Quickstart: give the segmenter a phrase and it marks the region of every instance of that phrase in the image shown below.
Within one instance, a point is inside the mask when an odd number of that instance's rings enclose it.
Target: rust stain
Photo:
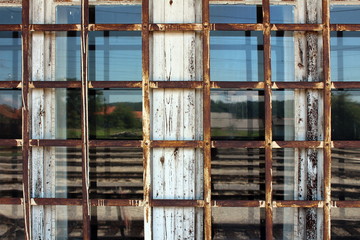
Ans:
[[[160,161],[163,166],[165,159],[165,157],[163,156],[161,156]]]
[[[170,0],[169,3],[171,6],[173,4],[173,0]]]

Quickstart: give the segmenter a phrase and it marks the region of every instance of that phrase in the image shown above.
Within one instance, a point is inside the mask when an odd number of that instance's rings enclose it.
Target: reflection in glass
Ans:
[[[22,111],[21,109],[22,105],[21,94],[21,90],[13,90],[1,89],[0,92],[0,139],[22,139]]]
[[[142,81],[142,60],[141,37],[141,32],[123,32],[107,31],[101,32],[89,32],[89,80],[106,81]]]
[[[22,8],[20,7],[0,7],[0,24],[21,24],[22,20]]]
[[[271,37],[271,63],[272,77],[272,81],[295,81],[294,76],[295,78],[294,71],[295,64],[294,47],[294,41],[293,32],[275,31],[277,32],[272,32]]]
[[[360,32],[343,32],[331,32],[331,77],[332,81],[360,81],[360,63],[359,59],[360,55]]]
[[[141,148],[107,148],[98,147],[90,149],[90,197],[100,199],[143,199],[143,154]]]
[[[294,134],[295,129],[294,122],[294,91],[290,90],[285,90],[281,91],[273,91],[272,100],[272,112],[273,110],[272,116],[273,140],[294,140]]]
[[[142,207],[130,207],[108,206],[103,206],[99,207],[92,207],[91,212],[92,213],[91,220],[91,235],[92,239],[144,239],[144,211]]]
[[[332,208],[331,211],[331,239],[340,240],[351,240],[360,239],[359,223],[360,221],[360,209],[358,208]]]
[[[16,32],[0,31],[0,81],[21,81],[22,57],[21,59],[22,54],[21,39],[21,32]]]
[[[141,90],[107,90],[97,89],[95,90],[89,90],[89,112],[90,138],[95,139],[142,139],[142,95]]]
[[[331,187],[332,191],[331,195],[333,200],[360,200],[360,194],[359,190],[360,182],[360,149],[332,149],[332,176]]]
[[[213,148],[211,152],[212,166],[211,176],[212,182],[212,199],[217,200],[265,200],[265,156],[264,149],[227,149]]]
[[[1,205],[0,210],[0,239],[8,240],[13,239],[25,239],[24,230],[24,224],[23,207],[20,205]]]
[[[357,5],[350,6],[338,5],[330,5],[330,22],[333,24],[358,24],[360,21],[360,7]]]
[[[60,240],[70,239],[74,239],[78,240],[82,239],[83,231],[82,206],[53,206],[54,212],[55,210],[56,221],[54,225],[55,227],[55,235],[56,239],[62,239]]]
[[[212,208],[212,212],[213,226],[212,224],[213,238],[211,239],[218,240],[232,240],[253,239],[251,240],[260,239],[265,239],[265,208],[240,208],[236,207],[226,208],[222,207],[217,208]]]
[[[261,32],[247,31],[236,31],[231,32],[219,31],[212,31],[210,39],[210,67],[211,81],[263,81],[263,38]]]
[[[295,23],[294,18],[294,6],[290,5],[273,5],[271,6],[270,7],[270,22],[273,23],[288,24]]]
[[[211,131],[212,139],[243,140],[259,140],[264,139],[264,91],[234,91],[212,90],[211,95]]]
[[[81,9],[80,5],[76,6],[57,6],[56,9],[56,23],[59,24],[80,24],[81,22]]]
[[[56,119],[55,123],[56,129],[56,139],[81,139],[81,94],[80,89],[64,89],[58,88],[55,89],[56,103],[55,107],[56,111]]]
[[[262,23],[262,10],[261,6],[251,5],[219,5],[210,5],[210,22],[213,23]]]
[[[141,23],[141,5],[107,5],[109,6],[103,5],[96,5],[90,7],[90,23],[103,24],[132,24]]]
[[[343,91],[339,90],[337,91],[332,91],[332,112],[331,116],[332,124],[332,140],[360,140],[360,90],[349,90]]]
[[[273,161],[273,196],[274,200],[296,200],[298,196],[295,196],[296,189],[299,184],[294,182],[298,180],[295,177],[295,168],[296,170],[295,161],[295,156],[294,149],[284,148],[286,149],[273,149],[273,155],[272,153]]]
[[[15,147],[0,147],[0,196],[3,198],[7,197],[12,198],[16,198],[23,197],[22,178],[22,155],[21,148]]]

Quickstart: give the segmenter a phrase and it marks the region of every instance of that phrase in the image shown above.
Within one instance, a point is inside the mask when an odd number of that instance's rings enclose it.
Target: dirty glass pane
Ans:
[[[339,5],[330,5],[330,22],[333,24],[358,24],[360,21],[360,6],[355,5],[351,6]]]
[[[220,140],[260,140],[264,139],[264,91],[247,91],[225,90],[212,90],[211,95],[211,133],[212,139]]]
[[[22,139],[22,113],[21,106],[22,108],[21,90],[15,90],[1,89],[0,92],[0,139]]]
[[[331,187],[332,191],[331,195],[333,200],[360,200],[360,194],[359,190],[360,182],[360,167],[359,169],[360,161],[360,149],[355,149],[350,148],[346,149],[332,149],[332,176]]]
[[[294,115],[294,90],[284,90],[282,91],[273,91],[272,100],[272,112],[273,110],[272,116],[273,140],[294,140],[295,136]]]
[[[265,239],[265,208],[242,208],[236,207],[228,208],[220,207],[218,208],[212,208],[212,214],[213,226],[212,224],[213,238],[215,240],[228,240],[259,239]]]
[[[210,38],[210,69],[211,81],[263,81],[263,39],[262,32],[248,31],[212,31]]]
[[[295,65],[294,44],[294,39],[293,32],[285,31],[287,32],[281,31],[271,32],[271,63],[272,77],[272,81],[276,82],[277,81],[295,81],[295,76],[294,69]]]
[[[141,32],[111,31],[98,31],[89,33],[89,80],[94,81],[142,81],[142,59]]]
[[[360,208],[331,208],[331,239],[336,240],[353,240],[360,239],[360,229],[359,225],[360,219]]]
[[[56,23],[59,24],[80,24],[81,22],[81,6],[79,5],[75,5],[73,6],[57,6],[56,9]]]
[[[338,90],[336,91],[332,91],[332,125],[332,140],[360,140],[360,90],[346,90],[342,91]]]
[[[20,7],[0,7],[0,24],[21,24],[22,20],[22,8]]]
[[[141,90],[119,89],[106,90],[102,89],[91,89],[89,92],[89,111],[90,139],[125,139],[127,140],[142,139],[142,94]]]
[[[91,235],[92,239],[135,239],[137,240],[144,239],[144,211],[142,207],[131,207],[109,206],[103,206],[99,207],[92,207],[91,212]]]
[[[22,77],[21,75],[22,63],[21,32],[0,31],[0,81],[21,81]]]
[[[97,5],[95,6],[91,6],[89,10],[90,18],[90,23],[103,24],[132,24],[141,23],[141,5]]]
[[[213,23],[262,23],[262,10],[261,6],[251,5],[219,5],[210,5],[210,22]]]
[[[105,199],[143,199],[143,153],[141,148],[109,148],[98,147],[90,149],[90,198]]]
[[[295,23],[294,18],[294,6],[290,5],[273,5],[271,6],[270,7],[270,22],[273,23],[288,24]]]
[[[235,149],[213,148],[211,151],[211,156],[212,162],[211,161],[212,198],[214,200],[265,200],[265,154],[264,149]]]
[[[19,205],[1,205],[0,210],[0,239],[9,240],[14,239],[25,239],[24,230],[24,225],[23,206]]]
[[[360,53],[360,32],[352,32],[331,32],[331,68],[331,77],[332,81],[360,81],[360,63],[359,59]]]
[[[0,194],[1,198],[18,198],[23,197],[22,178],[22,153],[21,148],[17,147],[0,147]],[[1,232],[0,235],[1,237]]]
[[[60,239],[62,240],[69,239],[78,240],[82,239],[83,231],[82,206],[53,206],[52,208],[55,212],[56,217],[54,227],[55,225],[55,233],[56,239]]]

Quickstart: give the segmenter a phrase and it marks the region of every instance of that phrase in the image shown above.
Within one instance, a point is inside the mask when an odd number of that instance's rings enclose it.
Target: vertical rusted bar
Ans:
[[[144,182],[145,180],[144,189],[144,222],[144,233],[145,239],[152,239],[152,219],[151,196],[151,169],[150,156],[151,152],[150,145],[150,96],[149,61],[150,57],[149,44],[149,0],[142,0],[142,85],[143,107],[142,117],[143,131],[143,156]]]
[[[211,195],[211,132],[210,109],[210,68],[209,47],[210,39],[209,16],[209,0],[202,0],[202,11],[203,33],[203,87],[203,120],[204,142],[203,150],[204,162],[204,199],[205,203],[204,212],[204,232],[205,240],[209,240],[212,239],[212,222]]]
[[[324,82],[324,199],[325,203],[324,208],[324,224],[323,239],[327,240],[331,238],[331,218],[330,214],[331,202],[331,95],[330,62],[330,19],[329,0],[322,0],[322,21],[324,26],[323,29],[323,60]]]
[[[29,158],[30,154],[29,141],[29,101],[28,103],[29,95],[29,81],[30,75],[29,62],[30,42],[29,17],[30,11],[29,0],[23,0],[22,3],[22,119],[22,139],[23,143],[22,147],[23,167],[23,198],[25,230],[25,239],[31,240],[31,225],[30,218],[31,210],[30,195]]]
[[[82,186],[83,208],[83,239],[90,239],[90,211],[89,188],[89,148],[88,125],[88,35],[89,13],[89,9],[88,0],[82,0],[81,3],[81,44],[81,99],[81,126],[82,136],[81,134],[82,142]]]
[[[272,215],[273,217],[272,200],[272,135],[272,101],[271,78],[271,50],[270,41],[271,37],[270,24],[270,4],[269,0],[263,0],[262,3],[263,21],[264,63],[264,70],[265,92],[265,162],[265,187],[266,193],[265,197],[266,207],[266,239],[273,239],[273,222]]]

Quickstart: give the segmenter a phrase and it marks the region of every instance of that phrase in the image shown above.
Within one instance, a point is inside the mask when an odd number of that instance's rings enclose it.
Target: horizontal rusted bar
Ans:
[[[177,200],[169,199],[163,200],[153,199],[151,202],[151,206],[156,207],[173,207],[171,206],[178,207],[204,207],[205,204],[203,200]]]
[[[21,198],[0,198],[0,205],[19,205],[23,203],[23,199]],[[1,206],[0,208],[2,208]]]
[[[283,201],[273,201],[273,206],[276,207],[285,207],[302,208],[322,208],[324,204],[324,201],[310,201],[292,200],[285,200]]]
[[[330,30],[333,31],[360,31],[360,24],[331,24],[330,26]]]
[[[136,206],[143,206],[143,200],[139,200],[123,199],[91,199],[90,202],[91,206]]]
[[[231,82],[217,81],[215,82],[211,82],[211,88],[230,88],[247,89],[263,89],[265,85],[264,82]]]
[[[90,140],[89,142],[89,146],[92,147],[127,147],[140,148],[142,145],[142,141],[140,140],[127,140],[129,141],[121,140]]]
[[[78,206],[82,205],[82,199],[78,199],[60,198],[32,198],[31,201],[31,205],[80,205]]]
[[[271,24],[271,31],[322,31],[323,27],[323,25],[321,24]]]
[[[0,88],[21,88],[22,86],[21,81],[0,81]]]
[[[333,89],[350,88],[359,88],[360,90],[360,82],[332,82],[331,88]]]
[[[141,88],[142,86],[142,82],[140,81],[90,81],[89,84],[89,88]]]
[[[30,88],[81,88],[81,82],[79,81],[34,81],[30,82]]]
[[[332,207],[339,208],[360,208],[360,201],[333,201],[332,203]]]
[[[142,25],[140,24],[89,24],[89,31],[141,31],[142,29]]]
[[[212,148],[264,148],[265,146],[265,141],[212,141],[211,144]]]
[[[155,141],[150,141],[150,147],[155,148],[202,148],[203,146],[203,141],[169,141],[153,140]]]
[[[0,31],[21,31],[22,29],[21,25],[19,24],[0,24]]]
[[[188,89],[197,88],[202,88],[203,86],[203,82],[201,81],[152,81],[148,84],[150,84],[150,88],[190,88]]]
[[[203,26],[202,24],[190,23],[179,23],[177,24],[149,24],[149,30],[152,31],[199,31],[203,30]]]
[[[265,201],[256,201],[252,200],[248,201],[242,200],[213,200],[211,203],[212,207],[265,207]]]
[[[214,24],[210,24],[210,29],[213,31],[262,31],[263,29],[263,24],[238,24],[216,23],[212,23]]]
[[[79,24],[32,24],[29,26],[30,30],[31,31],[81,31],[81,25]]]
[[[360,148],[360,141],[332,141],[332,144],[331,144],[333,148]]]
[[[323,89],[324,85],[324,83],[322,82],[272,82],[272,89]]]
[[[66,146],[70,147],[75,146],[81,146],[81,140],[68,140],[50,139],[31,139],[30,142],[30,146]]]
[[[0,146],[22,146],[22,139],[0,139]]]
[[[273,141],[272,144],[272,148],[323,148],[323,141]]]

